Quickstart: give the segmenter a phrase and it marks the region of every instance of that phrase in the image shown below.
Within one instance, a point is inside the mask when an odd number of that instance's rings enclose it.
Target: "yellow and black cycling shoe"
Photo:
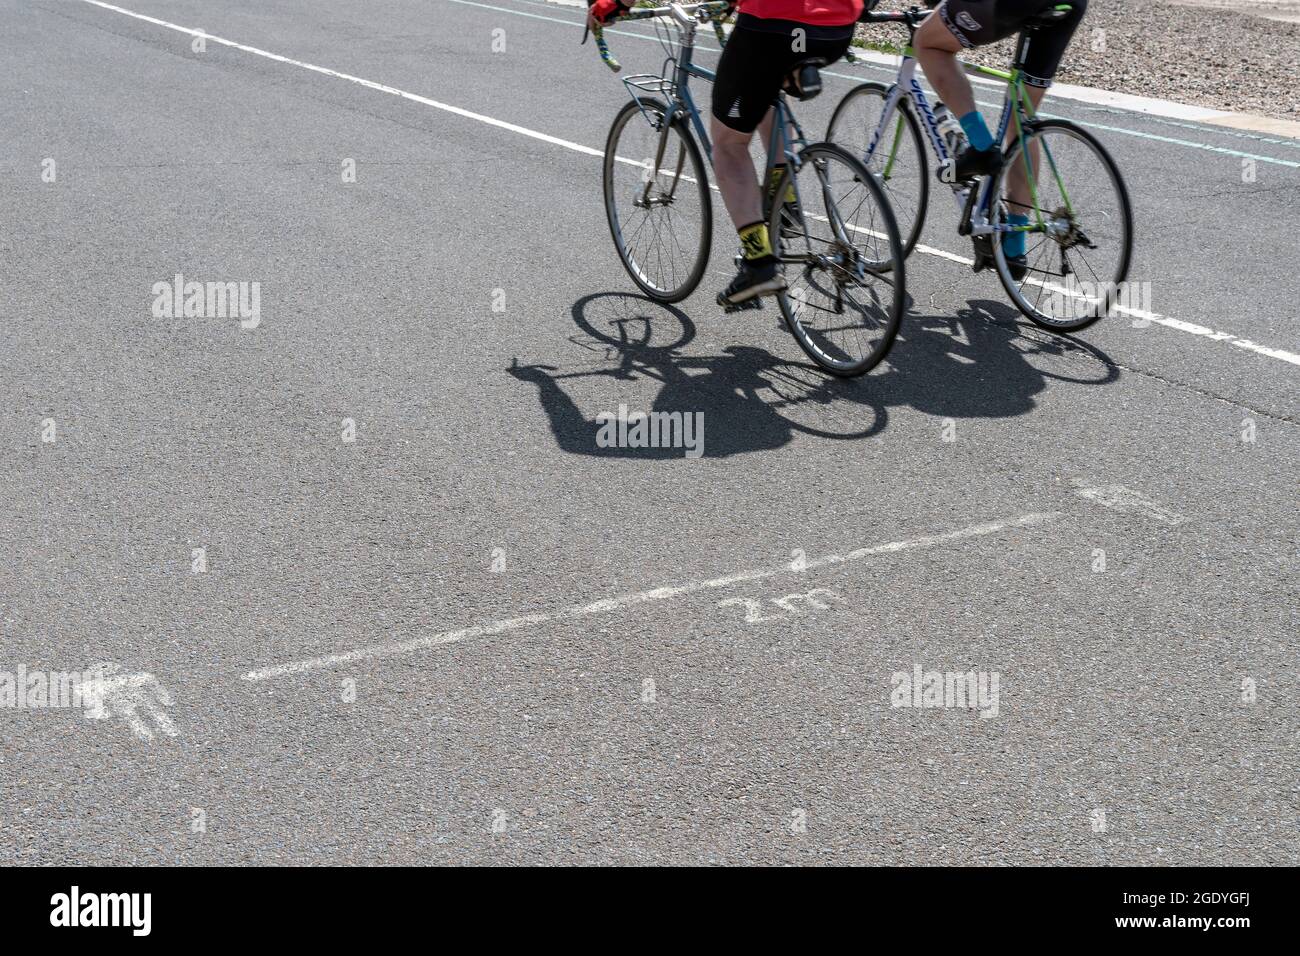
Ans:
[[[786,289],[786,283],[775,257],[765,257],[758,260],[740,259],[737,275],[717,298],[717,303],[729,312],[750,308],[761,308],[761,297],[775,294]]]

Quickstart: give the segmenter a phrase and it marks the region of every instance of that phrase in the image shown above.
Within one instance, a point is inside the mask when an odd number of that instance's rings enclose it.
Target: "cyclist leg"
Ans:
[[[720,58],[713,90],[710,136],[713,140],[715,173],[732,221],[739,229],[761,216],[761,193],[748,187],[757,184],[757,175],[748,149],[755,130],[764,144],[770,144],[773,113],[771,105],[791,69],[801,60],[820,57],[830,64],[844,56],[851,44],[852,24],[844,28],[844,36],[822,36],[816,28],[789,21],[759,20],[742,16]],[[778,164],[783,156],[773,157]]]
[[[777,62],[787,47],[779,35],[762,32],[738,23],[724,48],[718,63],[712,94],[710,135],[713,142],[714,166],[719,188],[734,225],[739,229],[761,219],[761,196],[749,146],[755,131],[768,115],[779,90],[782,78]]]
[[[738,230],[761,219],[761,196],[753,163],[749,151],[749,145],[754,133],[734,130],[712,117],[710,131],[713,147],[713,161],[716,180],[731,220]]]
[[[718,298],[721,305],[734,306],[760,295],[772,294],[783,287],[762,213],[762,196],[749,149],[753,134],[770,109],[779,91],[782,76],[776,66],[789,42],[778,36],[736,25],[719,60],[713,89],[710,130],[715,178],[730,217],[737,230],[744,260],[736,278]]]
[[[926,76],[950,111],[960,122],[973,150],[985,154],[993,145],[992,136],[975,105],[972,87],[957,59],[958,51],[995,42],[1013,33],[1021,18],[1032,7],[1050,0],[942,0],[918,30],[915,45],[917,56]]]
[[[963,128],[971,148],[953,159],[950,167],[939,170],[941,179],[952,182],[990,174],[997,168],[1001,156],[986,122],[975,106],[972,88],[956,58],[958,51],[996,42],[1015,33],[1026,18],[1055,0],[942,0],[917,31],[915,46],[918,60],[931,84]]]
[[[1087,9],[1087,0],[1071,0],[1075,9],[1070,16],[1038,31],[1031,41],[1023,71],[1026,91],[1035,112],[1050,86],[1068,46]],[[1023,161],[1009,171],[1007,178],[1008,188],[1007,197],[1012,224],[1027,224],[1033,202]],[[1004,237],[1004,247],[1009,255],[1023,255],[1025,240],[1023,234]],[[1036,142],[1030,146],[1030,162],[1036,181],[1038,173],[1040,157],[1038,148]],[[1014,133],[1009,126],[1007,133],[1008,141]]]
[[[843,58],[851,47],[852,35],[851,31],[843,36],[807,35],[800,36],[801,42],[794,44],[788,62],[784,67],[783,79],[789,75],[799,61],[807,59],[822,59],[828,66]],[[770,108],[756,130],[761,142],[767,145],[769,151],[771,168],[768,180],[764,185],[765,200],[771,201],[785,173],[786,161],[784,151],[794,140],[796,132],[793,122],[788,126],[784,142],[774,142],[772,136],[775,110]],[[791,204],[796,200],[792,186],[783,201]],[[794,29],[804,29],[795,24],[789,24]]]
[[[936,10],[922,22],[915,36],[914,48],[919,62],[927,79],[933,87],[941,100],[955,117],[961,117],[975,109],[973,90],[957,60],[957,55],[964,47],[956,35],[950,31]]]
[[[851,43],[853,23],[835,27],[815,26],[791,21],[754,17],[742,13],[720,57],[713,89],[711,127],[715,175],[729,213],[740,237],[743,260],[737,277],[719,297],[720,304],[729,307],[784,288],[762,211],[762,194],[749,150],[752,135],[761,125],[770,138],[772,105],[789,73],[801,60],[819,58],[831,62],[843,56]]]
[[[1014,226],[1030,225],[1034,202],[1023,159],[1018,159],[1008,172],[1006,180],[1007,188],[1005,197],[1008,209],[1008,224]],[[1006,233],[1002,239],[1003,250],[1008,257],[1018,260],[1026,254],[1027,238],[1026,233]],[[1035,111],[1046,93],[1046,86],[1033,86],[1026,84],[1026,93]],[[1040,154],[1037,142],[1031,142],[1029,149],[1029,158],[1035,181],[1038,177]],[[1009,143],[1015,134],[1014,124],[1008,124],[1005,140]]]
[[[768,181],[763,184],[764,199],[770,200],[777,187],[785,168],[784,157],[779,155],[771,158],[771,170]],[[760,142],[768,145],[770,151],[772,147],[772,133],[775,116],[775,109],[771,108],[763,118],[756,131]]]

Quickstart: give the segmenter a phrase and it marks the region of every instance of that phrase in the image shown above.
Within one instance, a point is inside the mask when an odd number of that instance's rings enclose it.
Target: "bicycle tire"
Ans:
[[[889,198],[902,235],[905,259],[912,254],[923,230],[928,207],[930,188],[930,173],[922,130],[908,99],[901,98],[895,111],[902,116],[910,134],[908,138],[914,150],[918,179],[914,213],[909,224],[900,208],[907,209],[906,205],[894,201],[895,190],[882,178],[882,183]],[[880,97],[886,103],[892,87],[870,80],[850,89],[836,106],[827,129],[826,140],[844,148],[875,172],[871,164],[864,161],[865,149],[872,131],[868,130],[860,152],[856,145],[851,146],[845,141],[856,133],[848,128],[847,115],[855,100],[865,96]],[[884,141],[876,147],[878,152]]]
[[[668,106],[658,99],[644,97],[639,101],[629,101],[616,115],[607,138],[602,168],[603,193],[608,225],[617,252],[628,274],[645,294],[660,302],[678,302],[688,297],[698,286],[704,275],[712,243],[712,205],[705,165],[699,147],[686,124],[679,118],[674,119],[673,128],[691,168],[691,175],[700,203],[700,227],[694,259],[682,280],[661,281],[659,277],[651,275],[628,244],[616,206],[615,172],[620,162],[641,165],[618,154],[618,147],[623,132],[633,120],[649,121],[643,112],[657,114],[661,123],[668,110]],[[678,171],[678,186],[691,186],[691,180],[681,179]]]
[[[817,170],[822,197],[828,196],[830,191],[817,161],[842,163],[852,175],[853,181],[866,189],[873,203],[880,211],[880,224],[884,229],[890,255],[881,268],[867,272],[890,287],[890,298],[879,340],[866,355],[855,361],[836,361],[798,317],[797,311],[791,304],[792,292],[789,288],[776,296],[788,328],[802,349],[819,367],[836,376],[848,378],[863,375],[876,366],[888,353],[896,337],[905,308],[906,298],[902,244],[895,218],[883,189],[863,164],[846,150],[832,143],[823,142],[810,145],[800,152],[799,170],[810,168]],[[791,260],[783,258],[788,254],[785,243],[795,238],[792,232],[787,237],[785,207],[777,203],[772,211],[769,225],[774,247],[786,265],[788,276]],[[788,167],[775,195],[784,195],[796,170]],[[862,230],[854,227],[854,232],[867,231],[880,235],[877,230]]]
[[[1001,241],[995,236],[991,242],[997,274],[1012,303],[1028,318],[1038,326],[1056,333],[1073,333],[1088,327],[1109,314],[1126,279],[1131,262],[1133,239],[1133,219],[1131,202],[1125,181],[1114,159],[1095,136],[1070,121],[1053,119],[1033,122],[1027,126],[1025,133],[1006,151],[994,185],[994,196],[1005,195],[1005,179],[1013,164],[1019,161],[1027,141],[1043,133],[1055,130],[1061,131],[1083,142],[1099,159],[1115,187],[1123,236],[1115,276],[1106,278],[1106,293],[1088,313],[1072,319],[1063,320],[1051,318],[1029,302],[1023,293],[1023,285],[1011,275]]]

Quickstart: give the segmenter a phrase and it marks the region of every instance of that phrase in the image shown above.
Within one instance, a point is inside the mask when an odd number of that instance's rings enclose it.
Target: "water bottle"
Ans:
[[[949,153],[953,158],[965,145],[965,135],[960,124],[943,103],[939,102],[934,110],[934,114],[938,130],[945,143]]]

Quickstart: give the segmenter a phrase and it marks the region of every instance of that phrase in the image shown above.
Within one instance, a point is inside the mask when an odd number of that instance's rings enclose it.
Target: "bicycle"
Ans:
[[[777,156],[785,159],[786,171],[772,196],[794,199],[763,205],[774,250],[790,285],[776,297],[786,326],[805,353],[819,366],[838,377],[864,375],[885,357],[897,333],[905,303],[903,252],[898,227],[883,190],[860,161],[833,143],[808,143],[782,91],[777,97],[764,181],[769,183]],[[623,265],[639,289],[660,302],[680,302],[694,291],[704,275],[712,243],[712,198],[703,155],[712,160],[712,147],[688,83],[691,77],[713,80],[715,73],[693,62],[696,30],[711,21],[720,43],[726,43],[720,21],[730,4],[719,1],[633,9],[615,21],[651,20],[667,55],[659,72],[622,78],[631,98],[615,117],[606,141],[603,170],[604,201],[611,235]],[[804,92],[820,89],[818,69],[825,61],[809,59],[794,66]],[[602,59],[616,73],[622,68],[609,49],[602,29],[592,30]]]
[[[1026,23],[1010,71],[963,63],[966,72],[1004,82],[1008,85],[994,142],[1002,143],[1010,125],[1014,124],[1014,141],[1004,150],[999,171],[972,184],[951,183],[959,211],[958,234],[973,238],[976,272],[991,260],[1005,290],[1020,311],[1038,325],[1055,332],[1078,332],[1111,312],[1124,288],[1132,251],[1132,212],[1127,187],[1113,158],[1093,135],[1065,119],[1039,119],[1025,91],[1023,65],[1036,30],[1070,13],[1069,3],[1058,4]],[[942,170],[954,159],[956,143],[946,138],[916,75],[915,32],[930,11],[914,6],[899,12],[864,11],[861,22],[905,25],[910,34],[894,84],[866,82],[849,91],[835,108],[826,138],[850,148],[881,182],[905,231],[904,256],[913,252],[923,226],[929,198],[929,177],[920,119],[931,148]],[[1010,225],[1005,179],[1018,162],[1023,164],[1033,200],[1027,226]],[[1012,269],[1000,240],[1012,231],[1024,231],[1035,245],[1027,249],[1028,268]],[[1086,254],[1106,247],[1111,259],[1097,270]],[[1081,170],[1067,191],[1061,168]],[[1041,159],[1046,158],[1051,175],[1040,179]]]

